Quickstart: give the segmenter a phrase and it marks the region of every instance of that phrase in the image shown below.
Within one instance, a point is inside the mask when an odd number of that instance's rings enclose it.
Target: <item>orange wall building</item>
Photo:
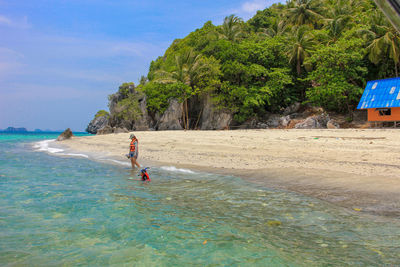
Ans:
[[[368,109],[368,121],[375,122],[380,122],[391,121],[393,122],[400,121],[400,78],[390,78],[392,79],[377,80],[368,82],[363,94],[358,105],[357,109]]]
[[[393,107],[395,108],[390,108],[382,110],[381,110],[377,108],[372,108],[368,109],[368,121],[376,122],[383,121],[400,121],[400,107]],[[389,113],[391,114],[386,114]]]

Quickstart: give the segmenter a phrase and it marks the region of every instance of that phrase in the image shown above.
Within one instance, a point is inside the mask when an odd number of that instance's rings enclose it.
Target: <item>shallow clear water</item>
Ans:
[[[100,266],[104,265],[175,266],[327,266],[400,264],[400,225],[399,220],[359,215],[320,201],[293,193],[268,189],[244,182],[239,178],[201,173],[191,173],[172,168],[152,168],[150,172],[152,183],[139,182],[137,174],[126,167],[96,162],[83,158],[55,156],[32,150],[32,142],[56,137],[52,135],[0,135],[0,265],[68,265]]]

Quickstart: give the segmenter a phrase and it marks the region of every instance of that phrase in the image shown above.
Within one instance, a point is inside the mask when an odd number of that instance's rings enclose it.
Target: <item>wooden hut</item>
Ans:
[[[396,127],[396,122],[400,122],[400,78],[389,78],[391,79],[376,80],[367,82],[366,87],[358,105],[357,109],[367,109],[368,113],[368,121],[373,122],[394,122]]]

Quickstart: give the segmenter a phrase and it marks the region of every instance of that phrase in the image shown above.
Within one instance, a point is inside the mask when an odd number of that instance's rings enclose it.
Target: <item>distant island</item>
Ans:
[[[50,133],[54,132],[56,133],[63,132],[63,130],[56,130],[44,129],[46,130],[39,129],[35,129],[32,131],[27,130],[27,128],[23,127],[9,127],[5,129],[0,129],[0,132],[7,133]]]
[[[22,127],[18,128],[12,127],[8,127],[7,129],[1,130],[0,131],[5,132],[17,133],[28,132],[28,130],[26,128]]]

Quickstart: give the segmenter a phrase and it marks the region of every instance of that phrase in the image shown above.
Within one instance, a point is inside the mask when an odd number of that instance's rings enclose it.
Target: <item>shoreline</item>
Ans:
[[[363,130],[347,129],[345,130],[247,130],[225,131],[191,131],[135,132],[139,140],[139,162],[157,166],[172,166],[205,172],[236,176],[263,187],[286,190],[312,197],[358,212],[400,219],[400,166],[395,163],[400,157],[400,143],[397,139],[398,130]],[[103,156],[113,160],[130,163],[124,158],[129,144],[129,133],[95,136],[77,137],[57,143],[71,151]],[[371,154],[377,157],[366,157]]]

